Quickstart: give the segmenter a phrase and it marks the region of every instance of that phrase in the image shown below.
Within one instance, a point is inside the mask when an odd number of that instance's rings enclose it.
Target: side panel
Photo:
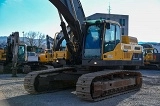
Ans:
[[[62,59],[69,60],[70,58],[70,53],[67,51],[55,51],[54,54],[54,58],[53,56],[54,60],[58,59]]]
[[[103,54],[101,58],[102,59],[93,59],[95,58],[91,59],[83,59],[82,64],[85,66],[123,66],[121,65],[128,66],[142,66],[143,64],[143,58],[142,47],[138,45],[131,45],[127,44],[119,43],[115,48],[114,50]]]
[[[118,44],[117,45],[113,51],[107,52],[103,54],[102,59],[103,60],[140,60],[140,62],[143,58],[142,47],[138,45],[133,45],[120,43]]]
[[[28,53],[27,57],[27,61],[30,62],[38,62],[38,55],[34,52],[28,52],[27,55]]]
[[[39,55],[39,57],[38,61],[41,63],[43,63],[54,62],[53,58],[53,54],[51,53],[43,53]]]

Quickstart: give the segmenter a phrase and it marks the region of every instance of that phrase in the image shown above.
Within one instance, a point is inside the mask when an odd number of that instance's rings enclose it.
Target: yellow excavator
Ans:
[[[51,37],[47,35],[46,38],[47,45],[47,49],[44,50],[42,54],[41,52],[38,56],[39,59],[38,60],[40,65],[43,66],[41,65],[45,66],[49,66],[47,68],[54,66],[56,69],[56,67],[60,67],[61,65],[56,63],[56,59],[54,57],[54,50],[53,52],[54,48],[53,46],[51,49],[50,44],[54,45],[55,43],[53,42],[57,40],[55,40]]]
[[[6,52],[4,48],[0,48],[0,62],[2,62],[6,61]]]
[[[58,68],[54,68],[46,70],[39,71],[35,71],[27,74],[24,80],[24,87],[27,92],[31,94],[35,94],[53,91],[56,90],[76,86],[76,95],[82,99],[87,100],[93,101],[97,101],[102,100],[109,97],[140,89],[142,84],[142,76],[140,72],[134,70],[143,64],[143,47],[138,44],[137,38],[129,36],[121,36],[121,28],[120,24],[114,21],[101,19],[91,20],[85,20],[85,17],[82,6],[79,0],[49,0],[58,10],[61,22],[62,32],[57,35],[54,43],[54,53],[53,57],[56,63],[63,65]],[[63,45],[63,41],[67,42],[66,43],[66,49],[61,49],[61,45]],[[63,21],[63,17],[68,24],[67,28],[64,21]],[[128,69],[130,70],[123,70]]]
[[[0,72],[3,72],[4,66],[4,65],[6,62],[6,52],[5,48],[0,48]]]
[[[50,44],[54,45],[53,44],[54,39],[48,35],[46,35],[46,39],[47,49],[44,50],[44,52],[39,54],[39,62],[43,64],[52,64],[54,62],[53,57],[53,49],[51,49]]]
[[[154,45],[148,44],[141,44],[143,47],[144,63],[144,64],[143,68],[147,69],[151,69],[155,68],[156,69],[160,69],[160,54],[157,49],[152,46]]]

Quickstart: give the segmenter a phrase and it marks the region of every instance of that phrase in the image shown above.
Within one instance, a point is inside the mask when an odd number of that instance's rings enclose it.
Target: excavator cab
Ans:
[[[99,20],[92,20],[86,21],[86,31],[84,39],[82,59],[82,64],[83,66],[96,67],[102,67],[100,66],[107,67],[113,67],[117,66],[117,68],[122,66],[123,67],[129,67],[132,69],[138,68],[139,66],[143,65],[143,61],[142,46],[138,45],[137,39],[133,37],[127,36],[121,36],[121,26],[117,22],[109,20],[105,20],[101,19]]]
[[[147,69],[145,68],[150,69],[150,68],[153,69],[154,68],[159,69],[160,67],[160,55],[159,51],[155,48],[154,47],[152,44],[148,44],[146,43],[144,44],[140,44],[142,45],[144,49],[143,50],[144,63],[144,67],[143,68]]]
[[[86,37],[84,44],[84,57],[89,58],[94,58],[92,57],[101,58],[101,57],[102,54],[108,52],[113,51],[116,46],[120,41],[121,36],[120,32],[120,28],[119,24],[112,23],[108,22],[105,22],[105,20],[98,20],[96,21],[95,19],[95,22],[88,22],[87,28]],[[96,24],[93,24],[94,23]]]
[[[156,62],[157,60],[156,61],[157,54],[159,54],[157,49],[155,48],[144,48],[144,60],[145,64],[150,64],[150,62]]]

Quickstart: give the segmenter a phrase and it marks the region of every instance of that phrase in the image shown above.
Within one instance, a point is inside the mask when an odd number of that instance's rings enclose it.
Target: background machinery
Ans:
[[[3,72],[5,61],[6,63],[6,52],[5,48],[0,48],[0,72]]]
[[[27,50],[26,45],[22,43],[20,43],[19,38],[19,33],[17,32],[15,32],[11,34],[7,39],[7,47],[6,62],[7,64],[12,63],[12,76],[16,76],[17,71],[17,67],[22,63],[27,60],[27,52],[26,52]]]
[[[5,62],[6,58],[6,52],[5,48],[0,48],[0,62]]]
[[[53,51],[52,49],[47,49],[43,52],[45,53],[40,53],[39,55],[31,50],[36,49],[36,47],[27,46],[25,43],[21,42],[20,43],[19,36],[19,32],[13,32],[7,39],[7,43],[6,52],[5,54],[4,50],[0,50],[0,58],[1,62],[5,63],[5,65],[3,64],[0,65],[2,67],[0,68],[7,67],[8,72],[9,71],[12,70],[12,73],[14,73],[13,77],[14,76],[15,76],[17,72],[17,68],[20,73],[21,71],[25,73],[31,72],[31,70],[33,71],[37,70],[46,69],[52,67],[53,69],[53,65],[52,63],[54,62],[52,55]],[[52,66],[46,66],[48,65],[52,65]],[[5,59],[4,57],[5,55]]]
[[[47,49],[44,50],[42,54],[41,52],[39,55],[39,62],[45,64],[46,64],[50,65],[48,64],[53,65],[54,60],[53,59],[53,47],[52,49],[50,45],[52,44],[53,46],[54,40],[54,39],[48,35],[46,35],[46,39]]]
[[[54,42],[54,39],[48,35],[46,35],[46,37],[47,49],[51,49],[50,43],[52,46]]]
[[[144,67],[142,68],[149,68],[147,69],[155,68],[160,69],[160,54],[157,49],[152,46],[154,45],[148,44],[141,44],[143,47],[144,62]]]
[[[136,38],[128,36],[121,36],[121,32],[119,23],[109,20],[98,19],[96,20],[85,20],[85,16],[81,4],[79,0],[48,0],[58,9],[61,22],[62,31],[57,35],[54,44],[54,52],[53,57],[57,63],[64,65],[62,67],[39,71],[35,71],[27,74],[24,80],[24,87],[27,92],[34,94],[51,91],[68,87],[76,86],[76,92],[77,96],[81,98],[86,100],[97,101],[107,98],[111,96],[135,90],[140,89],[142,82],[142,78],[141,73],[135,71],[131,71],[123,70],[125,68],[130,68],[135,69],[139,66],[143,65],[143,57],[142,46],[138,45]],[[66,49],[61,49],[62,42],[64,39],[66,42]],[[65,19],[68,24],[68,26],[65,25],[63,18]],[[113,68],[117,70],[107,69],[109,68]]]
[[[6,62],[6,67],[9,67],[7,68],[12,70],[13,77],[14,76],[16,76],[17,70],[17,69],[22,71],[25,72],[30,72],[31,70],[31,68],[35,67],[39,64],[38,61],[38,56],[33,54],[35,53],[33,52],[28,52],[27,49],[27,45],[22,42],[20,42],[19,37],[19,32],[13,32],[9,37],[8,35],[7,42],[6,53],[6,57],[5,64]],[[11,63],[11,68],[10,66]]]

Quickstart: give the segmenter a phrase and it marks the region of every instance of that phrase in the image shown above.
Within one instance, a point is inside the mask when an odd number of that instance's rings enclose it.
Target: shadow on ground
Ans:
[[[129,93],[117,96],[100,101],[96,102],[93,102],[81,100],[75,95],[71,93],[75,89],[71,89],[69,90],[62,91],[51,93],[42,94],[36,95],[30,95],[28,94],[15,97],[11,98],[8,98],[7,101],[10,106],[115,106],[119,104],[122,101],[128,98],[138,92],[135,92],[137,91]]]

